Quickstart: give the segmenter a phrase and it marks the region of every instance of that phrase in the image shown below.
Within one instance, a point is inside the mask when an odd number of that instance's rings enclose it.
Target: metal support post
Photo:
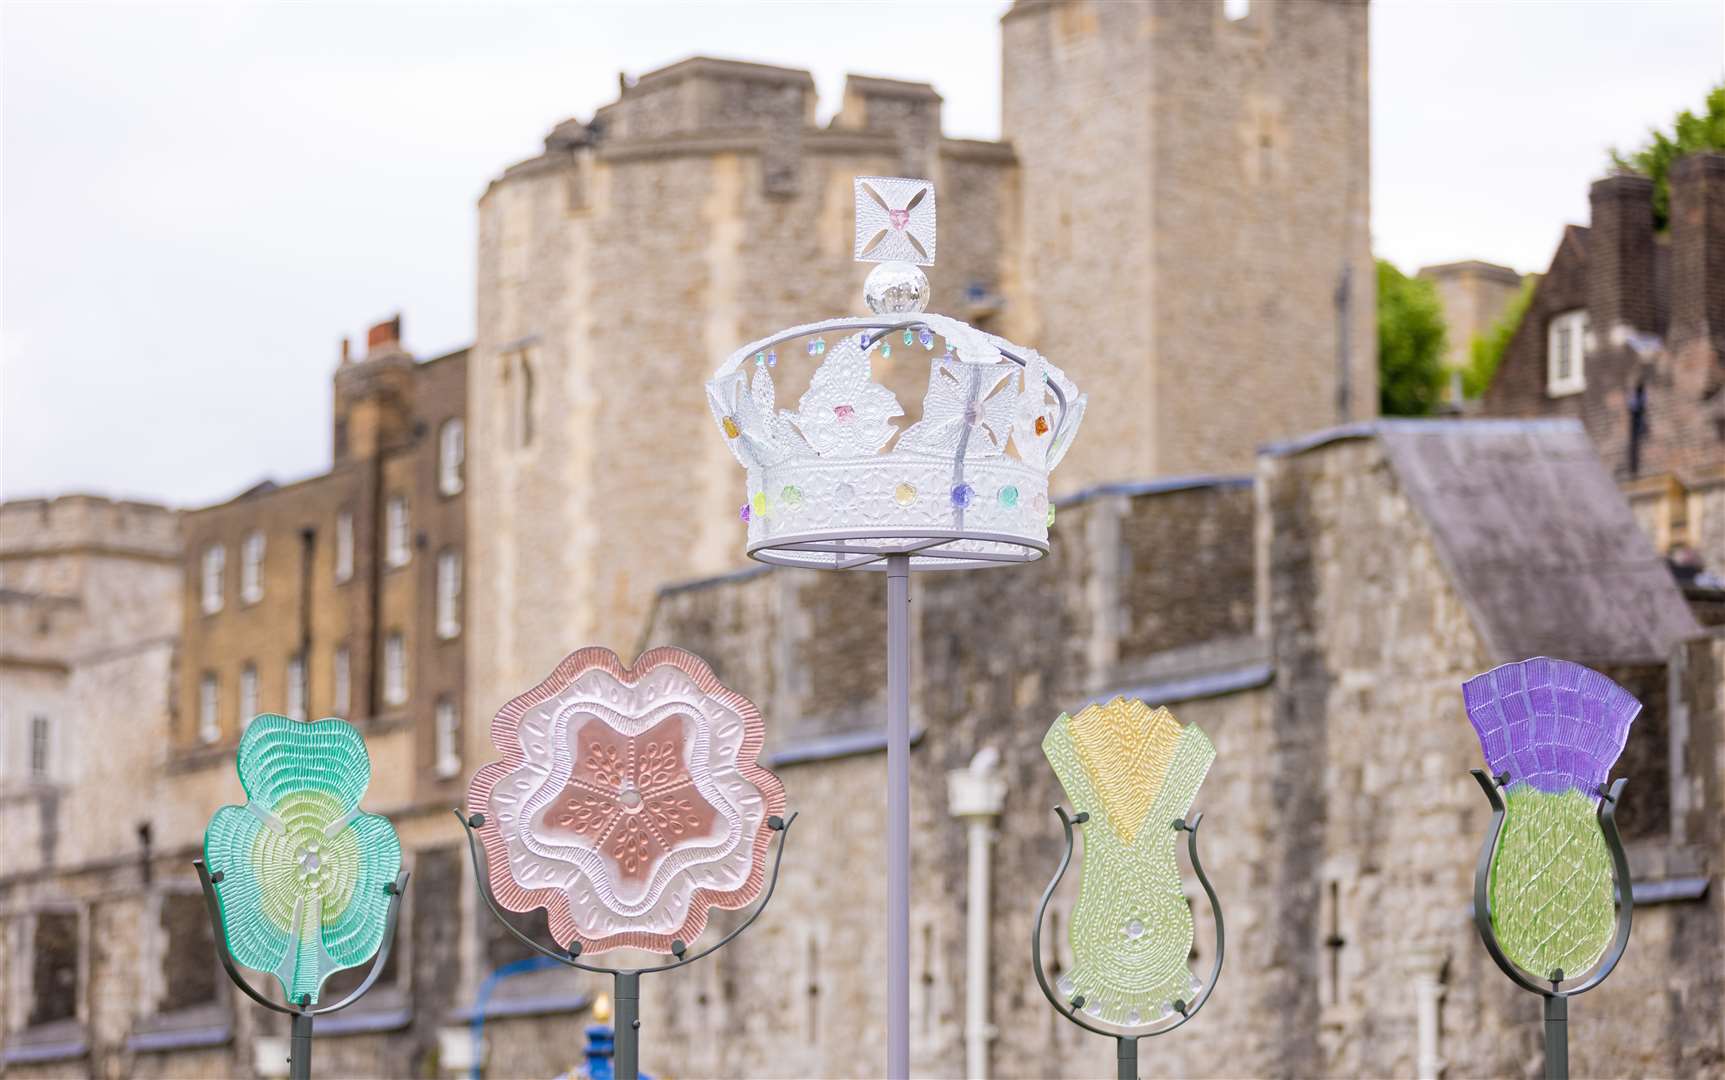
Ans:
[[[617,971],[614,975],[614,987],[613,1000],[615,1041],[614,1074],[616,1080],[638,1080],[640,972],[636,971]]]
[[[309,1080],[311,1073],[310,1068],[312,1048],[311,1040],[314,1015],[308,1012],[300,1011],[292,1014],[291,1021],[289,1059],[289,1080]]]
[[[1138,1036],[1118,1036],[1117,1041],[1117,1080],[1138,1080]]]
[[[1568,1080],[1567,997],[1560,995],[1549,995],[1544,997],[1544,1080]]]
[[[887,557],[888,678],[887,749],[887,1075],[890,1080],[909,1080],[909,943],[910,830],[909,725],[909,554],[897,554]]]

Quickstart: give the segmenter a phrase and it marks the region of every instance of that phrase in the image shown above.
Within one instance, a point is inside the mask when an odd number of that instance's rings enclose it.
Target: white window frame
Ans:
[[[335,648],[332,661],[332,712],[339,716],[345,717],[350,710],[351,704],[351,653],[349,647],[344,644]]]
[[[448,640],[458,637],[461,631],[462,569],[461,555],[458,549],[450,548],[439,553],[437,564],[436,587],[436,626],[439,639]]]
[[[1586,388],[1585,361],[1589,331],[1588,313],[1586,309],[1574,309],[1554,316],[1548,324],[1546,359],[1548,396],[1556,397],[1582,393]]]
[[[336,519],[335,536],[335,557],[334,576],[337,584],[345,583],[353,578],[354,566],[354,519],[351,511],[344,510],[339,512]]]
[[[239,730],[243,733],[259,712],[259,692],[258,673],[255,663],[249,661],[241,668],[239,687],[239,701],[238,724]]]
[[[289,656],[286,669],[286,684],[285,689],[286,713],[291,719],[303,721],[307,719],[307,676],[304,653],[296,653]]]
[[[201,557],[201,609],[205,615],[221,612],[224,604],[225,547],[222,543],[206,544]]]
[[[206,672],[201,675],[199,686],[198,715],[198,739],[205,744],[213,744],[221,738],[219,719],[219,677],[213,672]]]
[[[465,441],[463,420],[458,417],[446,420],[441,427],[439,439],[439,490],[442,495],[460,494],[464,486]]]
[[[253,531],[243,539],[242,549],[241,600],[248,604],[259,602],[263,597],[262,565],[266,548],[265,535],[260,531]]]
[[[459,707],[453,698],[447,695],[439,698],[435,706],[434,719],[434,772],[441,779],[448,779],[459,775],[461,771]]]
[[[54,779],[54,732],[51,719],[46,714],[32,714],[29,729],[26,734],[28,742],[26,748],[26,766],[30,780],[39,783],[47,783]]]
[[[407,497],[403,495],[392,495],[386,501],[386,559],[389,566],[395,568],[407,565],[411,558],[410,521]]]
[[[384,677],[383,696],[385,704],[395,706],[403,705],[408,699],[405,640],[401,632],[397,631],[387,635],[384,651]]]

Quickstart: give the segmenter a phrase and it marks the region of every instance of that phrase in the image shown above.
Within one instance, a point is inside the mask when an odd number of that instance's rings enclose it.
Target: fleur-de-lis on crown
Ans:
[[[859,177],[854,180],[856,230],[854,256],[857,261],[888,262],[906,262],[923,266],[934,265],[936,252],[936,205],[933,184],[928,180],[878,177]]]

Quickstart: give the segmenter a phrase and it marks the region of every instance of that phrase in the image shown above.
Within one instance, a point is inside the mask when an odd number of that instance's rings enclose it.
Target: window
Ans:
[[[389,498],[386,509],[387,562],[392,568],[406,565],[410,558],[409,524],[407,500],[404,496],[397,495]]]
[[[460,418],[451,418],[442,425],[439,442],[439,491],[445,495],[454,495],[463,489],[464,443],[464,424]]]
[[[461,770],[459,739],[459,710],[453,699],[447,695],[438,699],[435,711],[435,731],[434,768],[438,778],[445,779],[457,776]]]
[[[385,675],[383,696],[386,704],[393,705],[403,704],[407,699],[407,680],[405,643],[401,633],[395,632],[390,634],[386,640],[384,654]]]
[[[437,566],[436,617],[437,633],[441,639],[452,639],[459,635],[461,628],[460,602],[461,598],[461,556],[456,550],[447,550],[439,554]]]
[[[220,611],[223,606],[223,579],[225,568],[225,547],[220,544],[213,544],[205,547],[202,558],[202,598],[201,607],[204,614],[212,614]]]
[[[247,662],[241,670],[240,682],[238,722],[239,729],[243,732],[259,711],[257,670],[253,663]]]
[[[332,711],[344,717],[350,709],[351,679],[351,658],[348,646],[342,644],[334,650],[332,680]]]
[[[195,892],[171,892],[162,896],[159,921],[164,947],[162,951],[162,994],[158,1008],[162,1014],[218,1002],[219,974],[211,923],[202,895]]]
[[[502,355],[502,380],[504,384],[503,399],[509,414],[505,420],[516,447],[523,448],[531,445],[534,432],[534,378],[532,349],[521,349]]]
[[[80,943],[80,918],[76,911],[43,911],[36,915],[32,937],[31,988],[33,995],[28,1016],[30,1027],[76,1018],[79,995]]]
[[[263,598],[262,566],[265,550],[265,538],[263,532],[255,531],[247,535],[242,546],[241,598],[246,603],[255,603]]]
[[[52,778],[52,730],[49,718],[43,715],[34,715],[31,719],[29,755],[29,768],[31,780],[44,783]]]
[[[1586,386],[1584,362],[1589,325],[1587,311],[1573,310],[1554,317],[1548,327],[1547,367],[1548,371],[1548,396],[1560,396],[1582,392]]]
[[[342,511],[337,515],[336,528],[335,578],[338,585],[352,579],[354,567],[354,525],[352,512]]]
[[[287,715],[296,720],[305,720],[307,715],[306,692],[306,671],[303,653],[296,653],[289,658],[287,668],[286,705]]]
[[[204,743],[214,743],[220,736],[218,709],[218,680],[215,674],[207,672],[201,677],[199,699],[199,715],[198,738]]]

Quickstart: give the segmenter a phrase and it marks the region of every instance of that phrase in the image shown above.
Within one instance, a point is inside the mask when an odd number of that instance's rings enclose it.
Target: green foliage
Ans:
[[[1464,397],[1475,400],[1483,395],[1490,385],[1504,353],[1519,326],[1531,300],[1538,278],[1532,274],[1523,278],[1519,293],[1509,302],[1501,316],[1485,334],[1474,337],[1470,344],[1471,355],[1468,364],[1462,371]]]
[[[1377,260],[1377,300],[1379,352],[1380,412],[1385,415],[1415,416],[1429,414],[1441,399],[1446,377],[1443,361],[1446,333],[1445,319],[1434,284],[1428,280],[1407,277],[1386,260]]]
[[[1670,132],[1651,130],[1649,142],[1638,150],[1625,154],[1614,149],[1610,154],[1615,167],[1648,176],[1654,181],[1654,211],[1656,227],[1661,230],[1667,229],[1670,214],[1669,169],[1677,159],[1691,152],[1706,150],[1725,150],[1725,82],[1708,91],[1705,114],[1699,115],[1685,109],[1676,116]]]

